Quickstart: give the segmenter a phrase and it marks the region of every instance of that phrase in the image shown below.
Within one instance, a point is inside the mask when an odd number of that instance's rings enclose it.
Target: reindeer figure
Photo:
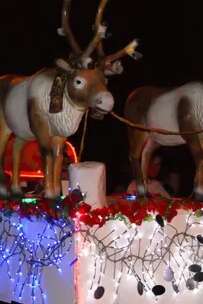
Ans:
[[[146,86],[137,89],[129,96],[125,105],[125,117],[135,123],[142,124],[148,128],[165,129],[182,134],[167,135],[154,132],[145,132],[129,127],[128,130],[130,149],[130,155],[138,192],[138,196],[142,197],[146,195],[147,175],[147,168],[152,154],[160,145],[171,146],[181,145],[187,143],[191,149],[196,165],[196,173],[193,194],[196,199],[203,201],[203,132],[191,135],[189,132],[203,129],[203,83],[197,82],[192,82],[184,85],[178,88],[170,89],[166,89]]]
[[[54,198],[60,195],[61,187],[61,170],[63,159],[63,147],[66,138],[76,132],[83,115],[87,108],[91,107],[93,118],[102,119],[105,114],[112,110],[114,103],[113,97],[106,87],[106,80],[105,75],[109,74],[122,73],[122,68],[118,61],[114,61],[125,55],[132,53],[137,45],[136,41],[131,42],[127,47],[116,53],[105,57],[103,51],[101,41],[105,36],[105,28],[101,23],[104,10],[108,0],[101,0],[96,17],[94,29],[95,29],[95,34],[92,40],[83,52],[75,39],[69,25],[69,16],[71,0],[64,0],[62,11],[62,27],[58,31],[59,35],[64,35],[67,39],[71,47],[73,52],[69,57],[68,61],[61,59],[56,60],[57,67],[52,69],[44,69],[32,76],[26,78],[9,75],[1,77],[0,82],[0,197],[6,197],[10,194],[4,183],[3,160],[3,155],[7,141],[12,132],[15,136],[13,155],[13,172],[11,184],[11,195],[23,195],[19,183],[19,169],[22,149],[26,141],[36,138],[39,143],[44,162],[45,178],[45,197],[50,198]],[[90,56],[96,50],[98,54],[98,58],[94,63]]]

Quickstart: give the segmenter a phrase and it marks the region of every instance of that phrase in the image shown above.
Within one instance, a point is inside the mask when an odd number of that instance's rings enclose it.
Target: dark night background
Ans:
[[[153,84],[169,86],[182,84],[190,80],[203,80],[203,21],[200,1],[171,1],[127,0],[123,1],[117,0],[111,0],[106,8],[105,19],[109,26],[109,31],[112,35],[105,43],[106,53],[111,53],[123,47],[134,38],[140,39],[139,51],[144,55],[143,59],[137,62],[128,57],[122,59],[126,71],[120,76],[112,77],[109,86],[115,98],[116,102],[114,110],[118,113],[122,114],[124,102],[130,92],[139,85],[148,84]],[[64,38],[58,36],[56,30],[60,25],[60,21],[62,0],[14,0],[6,1],[0,0],[0,75],[7,73],[30,74],[45,66],[51,66],[57,56],[65,56],[69,50]],[[105,162],[107,166],[108,184],[108,192],[112,192],[119,183],[127,184],[131,178],[128,166],[128,150],[125,126],[108,115],[103,121],[95,121],[89,118],[83,160],[95,160]],[[72,28],[82,46],[86,46],[92,36],[91,27],[93,23],[98,0],[73,0],[73,6],[71,18]],[[193,175],[193,163],[189,151],[184,147],[163,149],[166,161],[173,166],[177,165],[185,179],[184,186],[189,188]],[[78,146],[81,134],[82,124],[76,135],[70,139]]]

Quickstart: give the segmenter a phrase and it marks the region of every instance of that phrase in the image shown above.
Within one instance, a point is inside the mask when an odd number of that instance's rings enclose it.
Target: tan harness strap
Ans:
[[[78,159],[79,163],[81,161],[81,157],[84,149],[84,144],[85,138],[87,127],[87,121],[89,110],[90,109],[87,109],[85,114],[85,118],[84,123],[82,136],[81,140],[79,154]]]
[[[152,132],[161,134],[166,135],[194,135],[198,134],[203,133],[203,129],[194,131],[190,131],[180,132],[170,131],[165,129],[157,128],[151,128],[145,127],[145,126],[141,124],[137,124],[132,122],[131,121],[124,118],[120,116],[113,112],[110,113],[110,114],[117,119],[122,122],[129,126],[137,129],[144,132]]]

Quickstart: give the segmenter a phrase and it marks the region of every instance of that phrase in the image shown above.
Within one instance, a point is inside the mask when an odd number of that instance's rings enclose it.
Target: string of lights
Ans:
[[[202,261],[203,263],[203,222],[200,218],[196,218],[192,212],[186,218],[185,227],[180,231],[176,226],[169,223],[162,225],[156,221],[137,226],[133,224],[131,226],[127,225],[125,221],[117,220],[110,220],[102,227],[98,229],[94,227],[82,231],[83,241],[83,246],[80,255],[81,264],[91,269],[88,286],[89,290],[88,297],[92,297],[96,299],[103,297],[113,283],[111,300],[107,303],[119,303],[119,295],[122,291],[123,282],[132,278],[136,279],[137,285],[137,291],[139,295],[151,296],[156,299],[170,289],[174,296],[186,290],[192,291],[196,293],[203,288],[202,284],[203,280]],[[111,275],[111,284],[106,284]]]
[[[1,213],[0,238],[0,267],[6,265],[8,276],[13,284],[13,296],[18,298],[19,302],[22,300],[24,290],[28,287],[30,288],[30,295],[32,299],[32,303],[45,304],[46,294],[41,285],[43,272],[46,267],[53,266],[57,268],[60,274],[62,270],[60,267],[61,261],[70,249],[72,244],[72,235],[74,231],[73,222],[67,218],[63,218],[56,220],[51,220],[45,217],[38,219],[34,216],[29,219],[22,218],[16,214],[8,217]],[[36,227],[40,225],[40,229]]]
[[[43,277],[45,269],[51,266],[56,268],[60,274],[63,271],[61,265],[62,260],[70,250],[74,238],[75,246],[75,258],[69,263],[70,267],[74,266],[75,271],[74,282],[76,301],[80,304],[80,289],[85,287],[88,289],[86,303],[92,303],[93,299],[100,299],[110,293],[107,304],[118,304],[123,303],[123,284],[127,285],[133,280],[133,286],[137,286],[137,293],[141,296],[152,296],[156,299],[170,290],[175,296],[186,290],[197,293],[201,290],[203,278],[202,264],[203,258],[203,213],[200,205],[195,205],[193,201],[187,203],[184,216],[176,222],[168,223],[169,214],[175,220],[180,217],[182,203],[167,204],[167,202],[159,200],[151,202],[144,208],[135,202],[131,209],[125,208],[122,214],[121,209],[114,210],[106,208],[91,210],[91,206],[85,203],[80,189],[74,189],[69,197],[61,199],[54,203],[38,201],[20,202],[3,204],[0,213],[0,268],[5,267],[9,278],[12,283],[13,297],[21,302],[28,288],[32,304],[47,304],[46,288],[43,287]],[[184,226],[179,227],[178,222],[184,222]]]

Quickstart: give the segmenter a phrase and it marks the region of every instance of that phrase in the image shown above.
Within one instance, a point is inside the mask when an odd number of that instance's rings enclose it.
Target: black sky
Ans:
[[[125,100],[130,91],[140,85],[146,84],[169,85],[178,85],[191,80],[203,80],[203,23],[201,1],[139,0],[110,0],[106,9],[105,18],[109,26],[110,37],[105,43],[105,49],[107,53],[113,52],[124,46],[134,38],[138,38],[140,42],[139,51],[143,52],[143,59],[136,63],[130,58],[125,58],[123,62],[125,69],[123,76],[115,77],[110,81],[110,88],[116,99],[115,111],[122,115],[123,105]],[[12,0],[8,1],[0,0],[0,74],[10,73],[25,74],[30,74],[45,66],[50,66],[56,57],[66,55],[69,50],[65,40],[57,35],[56,30],[60,25],[60,13],[62,0]],[[127,144],[125,127],[108,116],[103,122],[97,122],[89,119],[84,159],[104,161],[107,165],[109,186],[111,188],[121,180],[120,176],[125,174],[124,164],[127,163]],[[73,0],[73,5],[71,21],[74,32],[83,47],[88,43],[92,36],[91,28],[94,18],[98,0]],[[78,143],[81,131],[80,130],[72,140]]]

